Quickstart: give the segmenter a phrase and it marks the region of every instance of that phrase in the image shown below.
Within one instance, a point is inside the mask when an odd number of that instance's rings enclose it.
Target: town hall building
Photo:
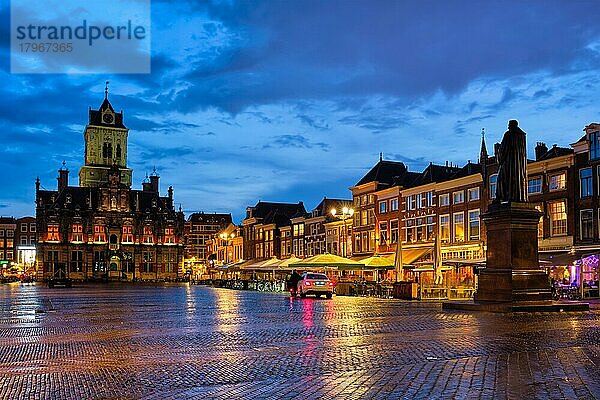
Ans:
[[[39,178],[36,182],[37,262],[39,278],[48,279],[59,274],[63,274],[74,280],[175,280],[181,277],[184,251],[184,214],[174,209],[173,188],[169,186],[166,197],[159,193],[159,176],[154,172],[142,185],[142,190],[132,190],[132,170],[127,167],[127,147],[129,130],[124,124],[122,112],[116,112],[108,99],[108,89],[106,89],[104,101],[98,110],[89,109],[89,121],[84,130],[85,150],[85,161],[79,172],[79,186],[69,186],[69,170],[63,165],[59,172],[57,190],[41,190]]]

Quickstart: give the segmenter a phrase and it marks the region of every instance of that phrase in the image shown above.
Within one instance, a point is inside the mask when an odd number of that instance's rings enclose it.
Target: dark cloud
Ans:
[[[285,148],[298,148],[311,149],[316,148],[325,151],[329,151],[329,145],[323,142],[315,142],[311,141],[307,138],[302,135],[296,134],[294,135],[288,134],[286,135],[280,135],[272,137],[271,142],[268,144],[263,146],[263,149],[267,149],[272,147]]]
[[[493,118],[494,115],[488,114],[486,115],[475,116],[464,120],[457,120],[454,126],[454,133],[459,136],[461,136],[467,133],[467,129],[472,127],[474,123],[481,122]],[[470,133],[479,133],[480,131],[475,132]]]
[[[326,120],[322,119],[317,120],[317,119],[311,117],[308,115],[300,114],[296,116],[300,121],[309,126],[318,130],[328,130],[329,126]]]
[[[551,97],[552,93],[552,91],[549,87],[549,89],[541,90],[536,91],[533,96],[535,99],[539,99],[544,98]]]
[[[428,165],[430,161],[425,158],[427,157],[410,157],[400,154],[396,153],[394,154],[386,155],[386,159],[390,159],[394,161],[399,161],[404,163],[408,165],[410,171],[419,172],[422,170]]]
[[[476,2],[445,2],[433,1],[411,2],[381,1],[375,6],[368,2],[340,1],[261,2],[210,4],[204,9],[230,29],[244,34],[248,42],[233,44],[213,60],[198,60],[196,69],[186,77],[194,84],[178,95],[176,100],[180,108],[186,112],[205,107],[216,107],[235,113],[251,105],[269,104],[285,100],[372,95],[378,93],[402,97],[429,94],[439,89],[454,94],[479,77],[503,77],[545,69],[558,72],[570,67],[575,57],[600,31],[594,22],[599,6],[593,2]]]
[[[209,148],[194,148],[186,146],[181,146],[179,147],[173,147],[169,148],[165,147],[144,148],[140,154],[140,158],[142,162],[148,162],[152,163],[154,159],[155,160],[160,160],[181,157],[192,154],[197,153],[205,153],[213,151]]]
[[[382,109],[372,113],[361,113],[344,117],[338,120],[341,124],[356,126],[369,130],[374,133],[379,133],[404,126],[408,124],[408,118],[403,115],[393,115],[393,110],[386,109]]]

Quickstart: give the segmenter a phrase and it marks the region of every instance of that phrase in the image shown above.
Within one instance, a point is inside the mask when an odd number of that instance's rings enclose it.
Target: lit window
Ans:
[[[387,221],[385,222],[380,222],[379,225],[379,244],[382,245],[386,245],[388,240],[388,225]]]
[[[566,205],[564,200],[548,203],[549,212],[551,228],[551,235],[554,236],[563,235],[567,234],[567,218]]]
[[[440,237],[441,241],[446,242],[450,241],[450,219],[449,215],[444,215],[440,216]]]
[[[100,225],[94,225],[94,242],[99,243],[106,242],[106,235],[105,231],[104,226]]]
[[[131,225],[124,225],[122,229],[122,243],[134,243],[133,230]]]
[[[552,191],[561,190],[566,188],[566,174],[567,173],[563,172],[558,174],[552,175],[550,177],[549,190]]]
[[[390,236],[392,244],[397,243],[398,239],[398,229],[399,225],[398,220],[391,220],[390,223],[391,236]]]
[[[165,236],[164,243],[167,244],[175,244],[174,228],[165,228]]]
[[[453,216],[453,221],[454,241],[457,242],[464,241],[464,213],[460,212],[462,213],[455,213]]]
[[[542,192],[542,182],[541,177],[537,177],[528,180],[528,194],[537,194]]]
[[[479,240],[480,236],[480,211],[478,210],[472,210],[474,211],[469,211],[469,240]]]
[[[59,225],[57,224],[48,224],[47,240],[50,241],[58,241],[60,240],[59,235]]]
[[[71,234],[71,241],[74,242],[83,242],[83,226],[80,224],[74,224],[72,225]]]
[[[154,243],[153,232],[152,227],[150,226],[144,226],[143,231],[143,243],[148,244],[152,244]]]

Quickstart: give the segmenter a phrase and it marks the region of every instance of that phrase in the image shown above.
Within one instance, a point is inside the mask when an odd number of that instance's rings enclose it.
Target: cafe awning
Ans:
[[[276,259],[278,258],[273,257],[268,259],[255,259],[249,263],[245,263],[242,267],[242,269],[247,270],[272,270],[277,268],[276,264],[282,260]]]
[[[394,262],[393,258],[377,255],[375,255],[370,257],[364,258],[358,261],[358,262],[363,265],[344,267],[346,266],[339,267],[340,270],[394,270]]]
[[[294,263],[290,263],[289,266],[294,268],[317,267],[322,267],[320,268],[329,267],[360,267],[365,265],[361,263],[342,257],[328,253],[325,253],[314,256],[305,259]]]
[[[402,264],[405,265],[409,264],[413,264],[419,259],[426,255],[427,255],[433,251],[433,247],[424,247],[426,248],[404,249],[402,251]]]
[[[549,252],[547,253],[539,253],[539,260],[548,266],[563,266],[572,265],[576,260],[581,258],[583,256],[580,254],[569,252]]]
[[[290,257],[279,261],[276,265],[279,269],[286,270],[291,270],[290,264],[302,261],[300,258],[293,256]]]

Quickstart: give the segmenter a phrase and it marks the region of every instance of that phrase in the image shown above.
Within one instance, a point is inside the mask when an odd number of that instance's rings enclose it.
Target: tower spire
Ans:
[[[108,95],[108,89],[109,81],[106,81],[105,84],[105,100],[107,99]]]
[[[487,161],[488,155],[485,140],[485,128],[482,128],[481,135],[482,135],[482,139],[480,153],[480,163],[485,163],[486,159]]]

